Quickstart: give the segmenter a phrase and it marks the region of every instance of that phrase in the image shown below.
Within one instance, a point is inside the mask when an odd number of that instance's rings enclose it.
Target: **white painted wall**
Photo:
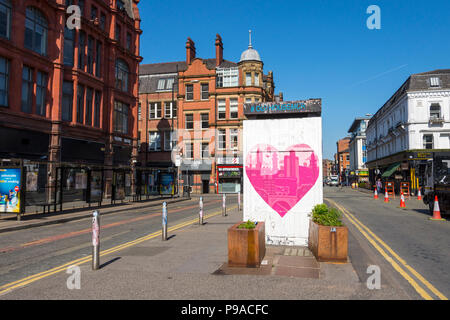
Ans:
[[[309,223],[311,210],[317,204],[323,203],[322,164],[322,120],[319,116],[311,118],[278,119],[260,120],[244,120],[243,125],[244,171],[244,193],[243,220],[264,221],[266,225],[266,243],[277,245],[298,245],[305,246],[308,242]],[[310,146],[317,157],[319,170],[317,179],[312,187],[283,217],[270,206],[263,199],[256,191],[248,177],[246,167],[252,165],[247,157],[252,148],[259,144],[270,144],[279,151],[286,151],[290,146],[298,144],[306,144]]]

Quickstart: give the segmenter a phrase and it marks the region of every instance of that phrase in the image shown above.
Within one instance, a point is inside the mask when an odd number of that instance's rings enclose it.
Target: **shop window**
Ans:
[[[25,33],[25,42],[24,44],[25,48],[29,49],[36,52],[41,55],[46,55],[47,53],[48,22],[44,15],[37,8],[31,7],[26,7]]]

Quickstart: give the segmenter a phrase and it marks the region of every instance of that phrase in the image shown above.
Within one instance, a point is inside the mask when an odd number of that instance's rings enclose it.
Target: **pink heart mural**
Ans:
[[[319,175],[319,169],[318,158],[310,146],[303,144],[299,144],[291,146],[285,151],[279,151],[271,145],[259,144],[252,148],[246,157],[246,174],[252,185],[256,191],[266,203],[283,218],[289,210],[296,205],[313,186],[316,182]]]

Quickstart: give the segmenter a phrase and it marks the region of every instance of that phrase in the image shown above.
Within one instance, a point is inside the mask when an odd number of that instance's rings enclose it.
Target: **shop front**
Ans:
[[[210,160],[197,160],[183,159],[181,163],[180,169],[182,174],[182,179],[183,190],[189,190],[189,192],[200,194],[210,193],[215,184],[211,183],[212,161]]]
[[[218,183],[216,192],[220,194],[225,193],[238,193],[242,192],[242,175],[243,169],[242,165],[230,166],[232,165],[217,165],[217,176],[216,180]]]

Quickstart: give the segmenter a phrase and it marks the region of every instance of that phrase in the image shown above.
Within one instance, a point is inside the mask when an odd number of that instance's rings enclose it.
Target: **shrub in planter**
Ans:
[[[343,224],[341,220],[341,214],[336,208],[330,208],[325,204],[319,204],[314,207],[311,214],[312,218],[310,222],[309,241],[309,248],[315,256],[318,261],[335,261],[346,262],[347,260],[348,248],[348,229]]]

